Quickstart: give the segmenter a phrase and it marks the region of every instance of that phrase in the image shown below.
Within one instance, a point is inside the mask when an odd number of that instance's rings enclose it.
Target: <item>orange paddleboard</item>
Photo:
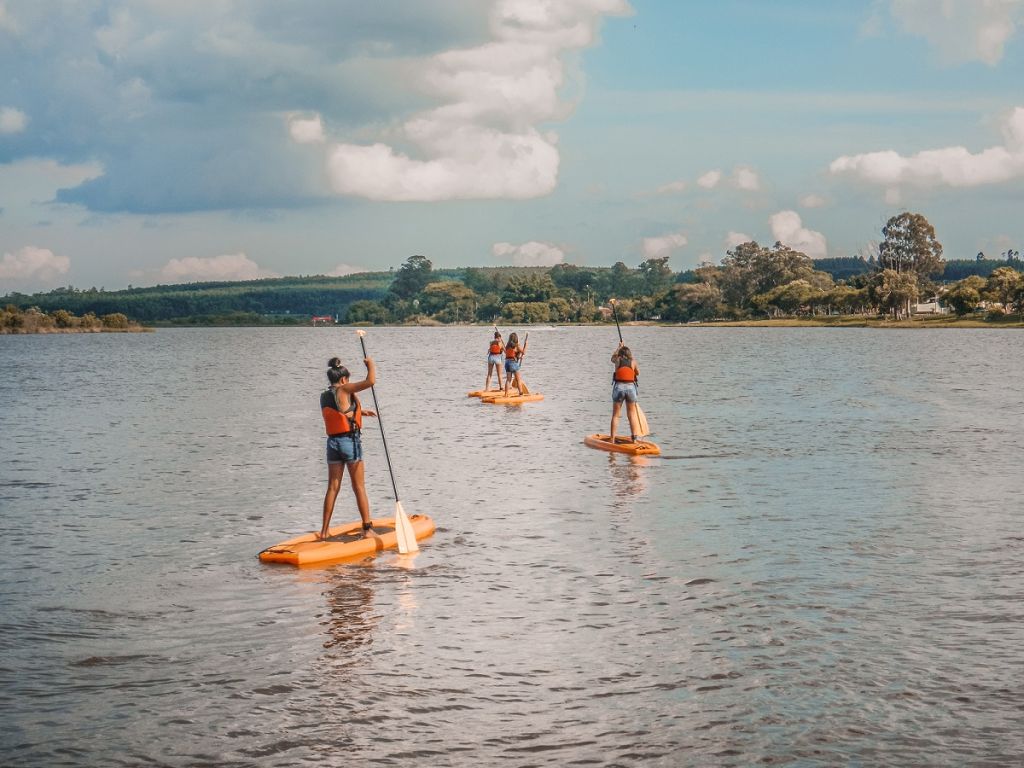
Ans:
[[[634,442],[625,437],[617,436],[614,444],[608,441],[608,434],[595,434],[584,437],[584,443],[591,447],[603,450],[641,456],[655,456],[660,455],[660,446],[651,442],[640,440]]]
[[[508,397],[500,396],[487,396],[481,397],[481,401],[488,404],[511,405],[515,405],[523,403],[540,401],[544,399],[544,395],[537,393],[531,393],[524,395],[509,395]]]
[[[328,529],[330,536],[326,541],[318,540],[316,532],[311,532],[270,547],[259,553],[259,559],[264,562],[286,563],[298,566],[331,562],[372,554],[397,547],[394,518],[372,520],[377,536],[363,539],[361,520]],[[429,536],[435,531],[435,524],[428,515],[414,514],[409,516],[417,541]]]

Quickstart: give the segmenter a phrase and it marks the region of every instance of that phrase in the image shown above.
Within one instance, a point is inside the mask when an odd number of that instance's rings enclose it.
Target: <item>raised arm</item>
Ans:
[[[374,385],[376,377],[375,373],[375,364],[371,357],[363,359],[367,369],[367,375],[364,380],[357,382],[350,382],[343,384],[341,388],[346,392],[351,394],[368,389]]]

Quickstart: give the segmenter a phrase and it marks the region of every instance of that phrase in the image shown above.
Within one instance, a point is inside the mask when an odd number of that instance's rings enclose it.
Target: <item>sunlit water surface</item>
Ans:
[[[367,338],[381,370],[378,394],[404,509],[434,515],[439,529],[411,562],[394,554],[313,570],[259,564],[259,549],[318,526],[325,474],[318,399],[326,359],[336,352],[362,370],[352,329],[162,330],[154,334],[0,337],[0,746],[5,764],[50,766],[567,765],[1019,765],[1024,749],[1024,332],[660,328],[623,328],[642,368],[641,400],[664,456],[638,462],[586,448],[581,438],[607,428],[614,328],[532,329],[524,378],[547,399],[518,408],[484,406],[464,393],[482,386],[488,329],[372,329]],[[395,508],[376,425],[366,431],[367,479],[375,514],[388,517]],[[357,517],[346,486],[335,520]]]

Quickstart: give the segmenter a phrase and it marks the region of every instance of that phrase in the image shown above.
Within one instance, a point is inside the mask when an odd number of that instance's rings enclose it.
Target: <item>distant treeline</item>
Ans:
[[[24,310],[33,307],[43,313],[65,312],[102,317],[117,313],[148,324],[207,325],[308,324],[314,316],[367,324],[403,323],[526,322],[601,322],[610,320],[609,299],[618,298],[620,318],[676,322],[828,314],[908,314],[913,302],[938,298],[960,314],[995,305],[1002,311],[1021,310],[1024,264],[1016,251],[1008,250],[1002,259],[945,260],[931,224],[920,214],[904,213],[890,219],[882,230],[883,240],[869,256],[814,260],[780,243],[767,247],[751,241],[730,249],[720,263],[676,273],[668,265],[668,257],[648,258],[633,268],[619,261],[609,268],[559,264],[552,267],[488,267],[435,270],[429,258],[413,255],[396,270],[335,277],[316,276],[158,286],[112,291],[66,287],[35,295],[9,294],[5,302]]]
[[[0,334],[58,333],[81,332],[111,332],[140,331],[145,329],[140,325],[128,319],[123,313],[110,313],[99,317],[91,312],[79,317],[63,309],[54,310],[51,314],[34,307],[23,310],[13,305],[9,304],[0,311]]]

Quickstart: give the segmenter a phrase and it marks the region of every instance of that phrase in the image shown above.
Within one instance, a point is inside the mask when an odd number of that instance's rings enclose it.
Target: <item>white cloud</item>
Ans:
[[[276,274],[262,268],[243,253],[218,255],[213,257],[187,257],[180,259],[173,258],[161,269],[159,277],[162,282],[174,283],[189,282],[252,280],[277,276]]]
[[[496,259],[509,259],[514,266],[552,266],[564,261],[564,251],[559,247],[549,243],[531,241],[520,245],[515,245],[505,242],[495,243],[492,247],[492,253]]]
[[[726,235],[724,242],[726,249],[731,249],[748,242],[752,242],[753,238],[746,234],[734,231],[729,231]]]
[[[597,25],[603,15],[628,13],[631,9],[625,0],[499,0],[492,13],[490,23],[493,40],[478,47],[445,51],[423,62],[420,78],[425,90],[443,101],[443,105],[415,115],[396,130],[397,138],[417,154],[406,154],[383,142],[368,145],[336,144],[329,154],[328,167],[335,192],[378,200],[413,201],[490,198],[524,199],[550,194],[557,182],[559,163],[556,135],[536,126],[567,116],[569,109],[558,96],[566,80],[564,55],[595,43]]]
[[[332,276],[339,277],[368,271],[365,267],[361,267],[342,263],[337,265],[333,270],[325,273],[326,276]]]
[[[21,133],[27,127],[28,121],[27,115],[22,111],[12,107],[0,107],[0,135]]]
[[[32,246],[26,246],[13,253],[5,253],[0,264],[0,279],[13,280],[51,281],[58,276],[68,273],[70,262],[68,257],[55,255],[51,250]]]
[[[951,63],[978,60],[993,66],[1003,58],[1005,45],[1016,33],[1018,23],[1024,20],[1024,2],[1020,0],[891,0],[890,12],[906,32],[923,37],[937,50],[942,58]]]
[[[799,204],[805,208],[817,208],[824,207],[828,202],[821,196],[813,193],[804,196],[799,199]]]
[[[743,166],[738,166],[734,171],[733,178],[733,182],[738,189],[745,191],[757,191],[760,187],[760,180],[759,176],[755,170],[749,167]]]
[[[715,169],[708,171],[699,177],[696,183],[701,187],[707,189],[712,189],[716,187],[721,180],[723,175],[720,170]]]
[[[0,0],[0,30],[6,30],[10,33],[15,34],[19,33],[19,27],[16,21],[7,8],[5,3]]]
[[[830,172],[837,175],[846,174],[867,182],[892,188],[902,184],[926,186],[972,187],[1003,182],[1024,177],[1024,107],[1017,107],[1007,119],[1003,131],[1006,143],[1002,146],[991,147],[975,154],[961,146],[922,151],[906,158],[893,150],[839,157],[830,164]]]
[[[663,185],[657,188],[656,192],[659,194],[672,194],[681,192],[686,190],[688,183],[682,180],[677,180]]]
[[[825,236],[818,232],[803,227],[801,218],[796,211],[786,210],[772,215],[769,219],[773,238],[777,241],[812,258],[823,258],[827,256],[827,244]]]
[[[673,233],[658,237],[643,238],[643,254],[645,258],[658,258],[669,255],[673,251],[686,245],[688,241],[686,237],[683,233]]]
[[[322,120],[320,115],[316,114],[311,118],[305,118],[296,116],[292,116],[289,120],[289,131],[292,139],[296,142],[301,144],[314,143],[323,143],[325,139]]]

